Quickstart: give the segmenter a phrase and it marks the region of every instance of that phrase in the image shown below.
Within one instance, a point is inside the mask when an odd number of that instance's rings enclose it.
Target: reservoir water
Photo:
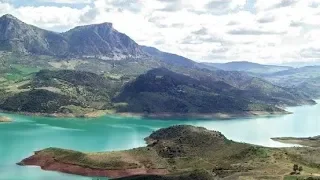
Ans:
[[[34,151],[43,149],[49,147],[57,147],[89,152],[121,150],[137,147],[145,145],[144,140],[151,132],[161,128],[177,124],[189,124],[204,127],[213,130],[221,131],[227,138],[237,141],[273,147],[280,147],[285,145],[272,141],[271,137],[285,137],[289,136],[300,137],[306,137],[320,135],[320,105],[314,106],[308,106],[289,108],[287,110],[294,113],[289,115],[252,118],[240,118],[229,120],[199,120],[195,119],[175,120],[165,120],[145,119],[128,117],[108,116],[95,119],[71,119],[55,118],[35,117],[7,114],[0,114],[11,118],[15,121],[11,123],[0,124],[0,179],[3,180],[75,180],[88,180],[92,178],[69,175],[60,173],[43,171],[36,167],[20,167],[14,164],[33,154]]]

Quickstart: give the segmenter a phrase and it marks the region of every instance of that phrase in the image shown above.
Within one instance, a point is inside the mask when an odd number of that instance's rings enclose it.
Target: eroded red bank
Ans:
[[[87,167],[83,167],[78,165],[64,163],[58,162],[58,161],[54,159],[54,157],[47,155],[40,155],[36,153],[35,154],[35,155],[25,159],[19,163],[18,164],[18,165],[25,166],[37,166],[41,167],[41,169],[50,171],[54,171],[71,174],[92,177],[100,177],[119,178],[137,175],[164,175],[169,173],[166,169],[151,169],[141,168],[135,169],[115,170],[111,170],[95,169]]]

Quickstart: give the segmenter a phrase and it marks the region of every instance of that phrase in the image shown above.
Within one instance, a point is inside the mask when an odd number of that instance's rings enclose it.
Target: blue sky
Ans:
[[[111,22],[115,29],[128,35],[139,44],[153,46],[161,50],[182,55],[197,61],[223,62],[230,61],[249,61],[264,63],[311,62],[320,60],[320,0],[194,0],[190,1],[180,0],[0,0],[0,15],[11,14],[25,22],[46,29],[59,32],[66,31],[76,26],[96,23]]]

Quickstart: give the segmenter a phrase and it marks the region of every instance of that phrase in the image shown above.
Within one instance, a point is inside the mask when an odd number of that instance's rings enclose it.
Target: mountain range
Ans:
[[[115,30],[111,23],[106,23],[80,26],[63,33],[57,33],[45,30],[25,23],[10,15],[5,15],[0,18],[0,70],[0,109],[8,111],[35,113],[67,113],[83,115],[88,112],[101,111],[145,113],[178,113],[186,114],[213,113],[246,114],[251,112],[274,113],[284,112],[281,108],[285,106],[292,106],[316,103],[307,92],[294,87],[284,87],[279,84],[275,85],[264,79],[264,74],[256,75],[252,69],[260,69],[264,72],[268,69],[271,74],[286,70],[291,71],[292,67],[268,66],[255,64],[239,66],[241,68],[222,68],[222,64],[218,67],[208,64],[202,64],[178,55],[161,51],[153,47],[141,46],[126,35]]]
[[[23,22],[11,15],[5,15],[0,18],[0,49],[5,50],[23,53],[29,53],[41,55],[50,55],[64,57],[98,57],[102,59],[113,59],[138,58],[147,55],[137,43],[136,43],[126,35],[121,33],[114,29],[111,23],[106,23],[94,25],[80,26],[63,33],[57,33],[41,29],[37,27],[29,25]]]

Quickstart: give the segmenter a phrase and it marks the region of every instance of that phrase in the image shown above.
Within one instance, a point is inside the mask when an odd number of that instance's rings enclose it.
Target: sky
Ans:
[[[139,44],[155,47],[163,51],[174,53],[184,56],[196,61],[207,62],[250,61],[259,63],[272,64],[299,62],[311,62],[320,61],[320,0],[0,0],[0,15],[11,14],[25,22],[46,29],[59,32],[67,31],[75,26],[108,22],[112,22],[115,29],[128,35]]]

